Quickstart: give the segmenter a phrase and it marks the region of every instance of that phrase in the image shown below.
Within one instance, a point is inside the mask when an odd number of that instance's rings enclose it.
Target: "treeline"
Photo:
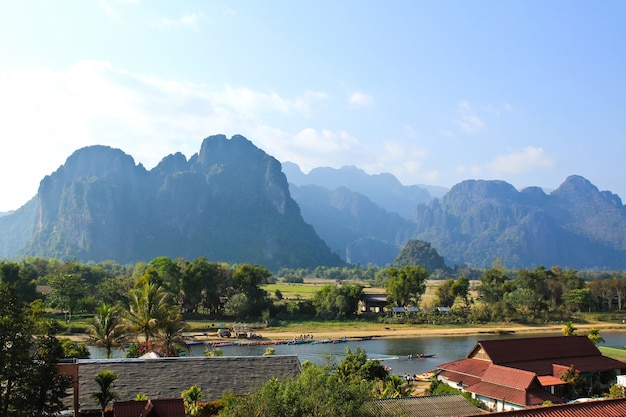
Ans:
[[[387,291],[388,306],[417,306],[422,312],[414,321],[429,321],[428,312],[442,306],[450,308],[450,314],[437,320],[464,322],[513,321],[537,322],[567,318],[578,312],[602,312],[621,311],[626,301],[626,275],[622,272],[613,273],[542,267],[531,269],[509,270],[497,264],[488,270],[457,269],[437,286],[435,297],[426,303],[422,302],[427,280],[442,277],[437,274],[430,274],[423,267],[405,266],[400,268],[354,267],[319,267],[312,269],[281,269],[274,275],[264,266],[244,264],[233,265],[211,262],[202,257],[191,261],[179,258],[158,257],[147,263],[143,262],[130,266],[107,262],[92,264],[41,258],[26,258],[18,262],[0,262],[0,281],[11,284],[22,301],[42,300],[46,308],[65,313],[68,320],[76,313],[95,314],[102,305],[121,306],[127,311],[137,291],[149,284],[163,292],[166,303],[185,317],[198,316],[239,320],[303,319],[316,317],[324,319],[347,319],[358,313],[358,304],[363,298],[363,284],[384,287]],[[264,284],[276,282],[304,282],[305,279],[326,279],[332,283],[320,288],[311,300],[283,300],[279,291],[270,295],[262,288]]]

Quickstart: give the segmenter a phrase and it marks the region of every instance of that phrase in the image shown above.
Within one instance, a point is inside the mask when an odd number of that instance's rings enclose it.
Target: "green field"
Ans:
[[[619,360],[626,359],[626,350],[614,348],[599,346],[599,349],[603,355],[614,359]]]

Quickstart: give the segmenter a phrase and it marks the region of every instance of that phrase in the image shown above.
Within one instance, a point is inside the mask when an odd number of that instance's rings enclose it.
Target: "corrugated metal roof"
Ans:
[[[394,415],[406,417],[458,417],[483,412],[473,405],[462,396],[455,394],[453,395],[427,396],[377,400],[373,402],[374,406],[383,414],[388,415]]]
[[[478,346],[482,347],[494,364],[504,365],[513,362],[533,361],[564,358],[571,358],[595,356],[601,356],[601,353],[595,345],[585,336],[554,336],[550,337],[516,338],[507,339],[487,340],[477,342]]]
[[[626,416],[626,399],[621,398],[619,399],[610,399],[586,402],[582,403],[557,405],[551,406],[531,408],[520,410],[490,413],[488,417],[622,417]],[[465,417],[481,416],[478,413]]]
[[[536,376],[535,373],[523,370],[509,368],[497,365],[492,365],[487,368],[482,377],[482,381],[490,383],[496,383],[500,385],[523,390],[528,389]]]

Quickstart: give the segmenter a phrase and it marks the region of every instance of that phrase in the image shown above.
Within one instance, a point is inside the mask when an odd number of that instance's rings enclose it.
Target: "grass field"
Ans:
[[[626,359],[626,350],[614,348],[599,346],[599,349],[603,355],[617,360],[621,360]]]

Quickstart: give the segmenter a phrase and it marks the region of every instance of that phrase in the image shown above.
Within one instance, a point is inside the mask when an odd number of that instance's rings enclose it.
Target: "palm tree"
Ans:
[[[199,414],[200,410],[198,406],[198,402],[205,396],[200,387],[196,385],[192,385],[189,389],[182,392],[181,397],[183,398],[185,406],[185,414],[188,416],[196,416]]]
[[[99,387],[100,391],[92,394],[95,401],[100,405],[102,412],[102,416],[105,417],[105,410],[107,405],[112,401],[120,398],[118,393],[112,390],[113,383],[118,377],[113,371],[106,369],[97,374],[95,380]]]
[[[89,321],[87,330],[94,344],[105,348],[106,352],[106,359],[111,358],[111,353],[112,347],[118,346],[125,341],[127,334],[127,328],[122,317],[122,310],[117,306],[113,306],[106,304],[102,304],[96,311],[94,318]]]
[[[161,286],[148,282],[137,288],[130,290],[130,302],[129,311],[127,315],[127,320],[131,328],[144,336],[146,344],[150,343],[150,338],[157,335],[163,322],[169,315],[170,307],[167,301],[168,296]]]
[[[178,313],[171,313],[169,317],[162,322],[159,336],[162,339],[161,352],[169,355],[173,354],[177,357],[179,351],[183,348],[189,350],[189,348],[185,342],[183,333],[188,329],[188,325],[184,322]]]

